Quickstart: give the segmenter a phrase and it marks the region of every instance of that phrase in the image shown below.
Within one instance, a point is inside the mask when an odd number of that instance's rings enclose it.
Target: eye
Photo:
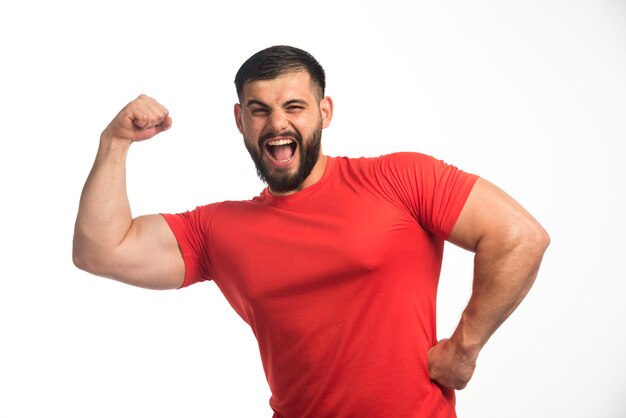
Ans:
[[[267,113],[267,109],[263,108],[255,108],[257,109],[252,109],[252,114],[258,115],[262,115]]]
[[[289,105],[287,108],[288,111],[299,111],[304,109],[304,107],[300,105]]]

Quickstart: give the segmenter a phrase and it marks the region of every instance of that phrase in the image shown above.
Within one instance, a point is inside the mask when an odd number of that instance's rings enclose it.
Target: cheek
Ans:
[[[294,126],[304,138],[308,138],[321,126],[322,120],[318,115],[314,115],[302,121]]]
[[[292,120],[292,126],[296,129],[302,134],[308,134],[314,131],[321,122],[321,118],[319,114],[306,114]]]
[[[252,140],[258,140],[261,132],[262,132],[263,126],[259,121],[252,119],[243,119],[242,129],[244,137],[248,138]]]

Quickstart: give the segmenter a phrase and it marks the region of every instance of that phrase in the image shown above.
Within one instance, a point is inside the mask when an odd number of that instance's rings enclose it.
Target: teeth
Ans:
[[[278,140],[273,140],[268,142],[268,145],[273,146],[277,146],[290,144],[294,141],[290,139],[276,139]]]

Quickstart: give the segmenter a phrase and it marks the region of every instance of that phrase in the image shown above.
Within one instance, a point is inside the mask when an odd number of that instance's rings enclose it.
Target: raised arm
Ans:
[[[177,288],[182,284],[184,276],[184,263],[175,238],[164,219],[159,215],[149,215],[133,219],[126,191],[126,159],[129,148],[133,142],[149,139],[170,127],[172,122],[167,110],[152,98],[142,95],[123,108],[101,134],[99,147],[94,164],[82,192],[75,228],[73,244],[73,259],[76,266],[95,275],[107,277],[133,285],[153,289],[164,289]]]
[[[463,389],[472,377],[479,352],[494,332],[516,308],[526,295],[534,282],[545,250],[549,244],[549,236],[537,221],[514,200],[500,189],[483,179],[478,179],[449,237],[449,241],[475,253],[472,295],[457,327],[451,338],[442,340],[429,350],[429,370],[431,378],[446,387],[457,389]]]

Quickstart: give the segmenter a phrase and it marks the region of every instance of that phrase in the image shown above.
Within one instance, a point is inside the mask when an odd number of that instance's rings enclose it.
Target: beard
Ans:
[[[264,135],[259,138],[257,149],[248,143],[248,141],[244,141],[247,149],[255,165],[258,176],[274,192],[284,193],[296,190],[305,179],[309,176],[319,157],[321,146],[321,142],[322,128],[321,123],[305,141],[299,133],[294,131],[290,131],[277,135],[270,133]],[[291,174],[285,170],[281,170],[274,167],[263,158],[264,148],[264,144],[267,139],[282,136],[294,138],[297,143],[297,151],[299,154],[299,165],[295,173]]]

